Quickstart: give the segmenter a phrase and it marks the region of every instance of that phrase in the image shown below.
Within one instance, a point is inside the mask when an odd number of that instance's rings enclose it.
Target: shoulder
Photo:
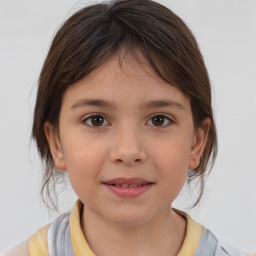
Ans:
[[[237,248],[232,245],[226,243],[222,241],[218,241],[217,247],[216,250],[216,255],[225,256],[245,256],[249,255],[247,254],[243,251],[241,249]]]
[[[70,213],[65,213],[63,214],[62,214],[58,217],[51,223],[38,230],[37,232],[28,239],[28,244],[30,256],[48,256],[50,252],[54,252],[57,247],[58,249],[60,244],[64,244],[59,240],[63,241],[60,239],[66,238],[69,233],[69,219]],[[64,243],[66,247],[66,240]],[[66,254],[69,255],[71,254]]]
[[[69,218],[70,212],[61,215],[57,218],[51,223],[43,227],[38,230],[30,237],[25,241],[21,243],[14,247],[3,256],[39,256],[37,255],[44,256],[49,256],[48,240],[50,239],[50,241],[54,240],[56,235],[59,234],[61,235],[63,232],[65,226],[66,228]]]
[[[179,255],[187,255],[187,252],[191,252],[191,248],[193,248],[193,254],[195,256],[209,255],[220,256],[256,256],[254,253],[250,254],[245,252],[226,243],[218,239],[210,230],[198,223],[193,220],[189,215],[184,212],[174,209],[178,214],[186,218],[187,222],[187,226],[186,235],[181,251]]]
[[[228,244],[224,242],[219,242],[218,247],[217,245],[216,255],[220,255],[220,256],[224,255],[237,256],[256,256],[256,253],[246,253],[240,249],[235,247],[232,245]]]
[[[203,231],[196,255],[206,255],[206,251],[211,253],[211,255],[220,256],[250,256],[251,255],[250,254],[245,253],[244,251],[229,244],[224,241],[221,241],[217,238],[215,236],[211,231],[204,227]],[[255,256],[252,254],[251,256]]]
[[[48,225],[41,228],[33,235],[27,240],[19,244],[3,255],[5,256],[25,256],[44,255],[48,255],[47,235],[47,232],[49,225]]]
[[[29,256],[29,252],[28,241],[25,241],[16,246],[4,255],[5,256]]]
[[[48,250],[48,246],[47,235],[50,224],[47,225],[41,228],[33,235],[28,239],[28,245],[30,256],[38,255],[42,256],[46,256],[49,255]]]

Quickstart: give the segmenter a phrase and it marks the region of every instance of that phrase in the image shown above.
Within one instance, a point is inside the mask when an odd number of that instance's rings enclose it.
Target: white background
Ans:
[[[256,117],[255,113],[256,107],[256,1],[252,0],[169,0],[160,1],[168,6],[182,18],[193,31],[199,43],[209,71],[213,87],[214,99],[213,105],[216,117],[219,140],[219,153],[216,164],[208,180],[206,193],[200,207],[189,212],[193,218],[211,229],[216,235],[237,246],[250,251],[256,251]],[[57,213],[50,216],[42,203],[39,196],[41,176],[41,167],[34,144],[30,142],[30,135],[37,80],[42,64],[54,33],[63,21],[72,13],[89,1],[61,0],[52,1],[48,0],[0,0],[0,163],[1,167],[0,190],[0,252],[4,252],[9,248],[27,238],[43,225],[47,224]],[[75,197],[69,188],[61,197],[62,205],[61,210],[70,209],[74,203]],[[184,209],[184,200],[179,200],[175,205]]]

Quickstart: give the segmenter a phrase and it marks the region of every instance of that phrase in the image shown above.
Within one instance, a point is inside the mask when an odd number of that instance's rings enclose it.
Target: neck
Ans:
[[[163,213],[154,219],[144,223],[130,226],[128,225],[123,226],[118,224],[107,221],[87,208],[82,211],[81,218],[81,224],[84,235],[90,247],[95,254],[101,256],[109,255],[113,256],[118,255],[126,256],[131,255],[142,256],[161,255],[176,256],[180,249],[184,240],[186,231],[186,220],[171,209],[168,209]]]

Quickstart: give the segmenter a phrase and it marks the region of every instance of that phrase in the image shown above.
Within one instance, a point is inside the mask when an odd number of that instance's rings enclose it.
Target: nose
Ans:
[[[114,144],[113,142],[113,147],[110,154],[111,161],[112,161],[118,164],[123,164],[127,166],[130,166],[139,165],[145,162],[147,158],[147,155],[145,149],[143,145],[143,140],[138,131],[133,130],[130,128],[126,128],[119,132],[118,135],[113,138]]]

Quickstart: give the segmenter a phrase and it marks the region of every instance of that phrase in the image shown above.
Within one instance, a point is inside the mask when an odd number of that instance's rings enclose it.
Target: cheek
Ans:
[[[104,161],[104,157],[106,156],[106,149],[102,146],[101,146],[94,142],[93,144],[88,143],[81,143],[81,139],[80,141],[75,141],[68,147],[64,147],[67,149],[64,153],[64,157],[70,182],[72,186],[75,191],[79,196],[82,194],[87,193],[86,191],[92,190],[95,183],[99,182],[99,177],[102,166]],[[73,148],[72,145],[76,145]]]
[[[186,180],[188,168],[189,158],[190,152],[188,144],[175,143],[174,142],[170,143],[163,143],[154,151],[155,155],[154,157],[155,161],[155,167],[158,171],[159,175],[159,181],[162,185],[161,187],[163,191],[162,191],[167,197],[170,196],[172,197],[172,200],[176,197],[182,188]]]
[[[82,134],[78,134],[75,136],[69,136],[70,139],[62,140],[64,141],[63,148],[63,153],[68,172],[69,171],[75,171],[77,170],[84,171],[85,169],[89,171],[92,170],[97,169],[97,167],[103,160],[103,156],[106,155],[106,149],[104,146],[105,144],[98,140],[92,139],[87,137]]]
[[[171,173],[180,173],[183,169],[183,171],[187,171],[190,157],[190,151],[191,145],[188,140],[184,139],[180,139],[177,137],[178,138],[167,140],[169,139],[167,139],[163,142],[156,145],[154,151],[151,153],[154,154],[154,158],[159,166],[157,166],[159,170],[162,170],[169,169]]]

